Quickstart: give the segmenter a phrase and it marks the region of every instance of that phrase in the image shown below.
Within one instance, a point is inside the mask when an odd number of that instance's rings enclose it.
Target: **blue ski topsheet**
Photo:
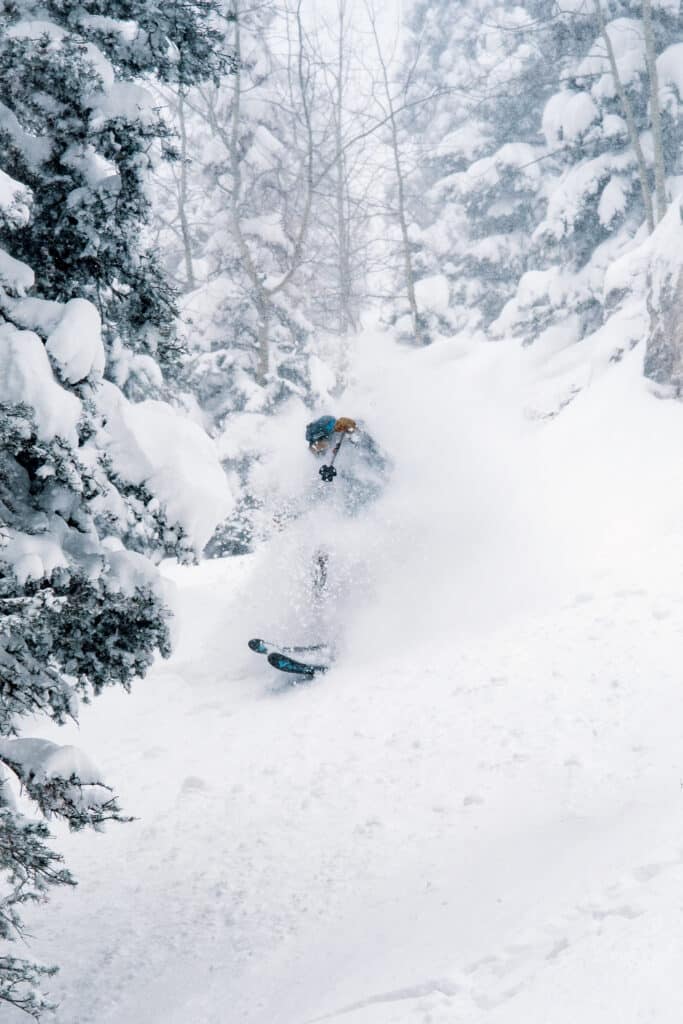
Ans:
[[[312,664],[299,661],[281,652],[270,652],[267,657],[269,664],[281,671],[303,676],[312,677],[318,673],[323,673],[327,671],[329,666],[325,664]]]

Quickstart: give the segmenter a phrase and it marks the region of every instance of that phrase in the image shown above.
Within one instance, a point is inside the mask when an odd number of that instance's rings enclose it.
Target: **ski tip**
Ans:
[[[267,648],[263,640],[257,638],[248,640],[248,647],[253,651],[257,653],[263,654],[267,653]]]

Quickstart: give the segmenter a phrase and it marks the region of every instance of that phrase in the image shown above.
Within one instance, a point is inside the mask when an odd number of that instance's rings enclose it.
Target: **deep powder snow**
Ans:
[[[277,617],[268,583],[269,546],[249,557],[165,569],[177,586],[179,636],[176,652],[128,695],[108,692],[82,714],[81,731],[62,729],[58,738],[92,750],[135,822],[97,835],[59,835],[58,844],[81,884],[38,912],[32,950],[63,967],[50,986],[60,1024],[300,1024],[317,1020],[361,1024],[678,1023],[683,996],[679,957],[683,933],[683,730],[681,558],[683,554],[682,407],[653,398],[643,381],[640,349],[601,374],[556,418],[537,418],[553,373],[542,352],[509,346],[437,345],[426,351],[401,350],[372,337],[356,356],[358,377],[337,413],[363,415],[395,462],[386,496],[338,542],[364,564],[363,581],[337,609],[342,651],[333,672],[310,684],[292,687],[245,647],[249,635],[264,635]]]

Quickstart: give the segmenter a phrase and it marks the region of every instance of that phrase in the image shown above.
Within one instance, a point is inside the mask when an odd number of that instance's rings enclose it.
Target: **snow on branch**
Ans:
[[[21,296],[34,285],[34,273],[28,265],[9,255],[5,250],[0,248],[0,287],[13,294]]]
[[[0,222],[4,221],[11,228],[24,227],[30,218],[31,194],[28,188],[0,169]]]
[[[47,740],[32,738],[1,738],[0,743],[0,759],[15,775],[47,819],[55,816],[66,820],[71,830],[79,830],[87,826],[98,828],[107,820],[125,821],[130,819],[123,817],[111,788],[102,781],[100,772],[78,747],[59,745]]]
[[[52,976],[57,972],[57,968],[38,965],[12,956],[4,955],[0,958],[0,1001],[13,1005],[38,1020],[42,1012],[56,1008],[40,992],[39,986],[42,979]]]

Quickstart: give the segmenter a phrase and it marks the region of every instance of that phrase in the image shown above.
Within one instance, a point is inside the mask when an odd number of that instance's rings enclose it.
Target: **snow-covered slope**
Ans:
[[[60,1024],[304,1024],[318,1019],[353,1024],[678,1023],[683,990],[678,962],[683,933],[683,729],[681,560],[683,555],[682,407],[651,397],[641,376],[643,351],[637,349],[609,369],[585,373],[591,384],[554,420],[535,416],[557,365],[539,350],[460,343],[406,351],[366,336],[356,359],[358,381],[337,414],[362,414],[394,461],[392,484],[372,513],[343,536],[366,568],[352,599],[338,607],[343,650],[333,672],[310,684],[292,687],[244,646],[249,635],[264,635],[277,617],[266,571],[271,553],[166,570],[176,584],[180,631],[176,653],[129,696],[108,692],[83,714],[79,745],[92,749],[136,822],[97,836],[60,837],[60,846],[81,883],[42,911],[37,953],[64,966],[52,985]]]

